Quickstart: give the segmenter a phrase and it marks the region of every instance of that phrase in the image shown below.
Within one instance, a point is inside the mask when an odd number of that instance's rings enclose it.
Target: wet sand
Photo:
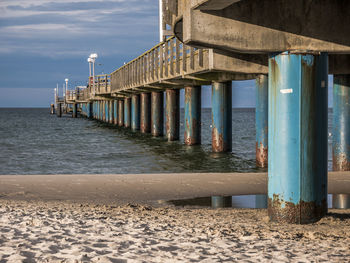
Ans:
[[[242,179],[239,174],[204,175],[190,174],[186,177],[170,175],[132,175],[126,179],[119,175],[89,176],[85,175],[9,176],[0,176],[0,262],[235,262],[350,262],[350,210],[330,210],[328,215],[317,223],[306,225],[297,225],[277,224],[269,222],[266,210],[225,208],[217,209],[194,207],[176,207],[164,201],[169,199],[198,197],[217,191],[236,191],[237,186],[225,185],[229,182],[251,179],[250,184],[246,189],[261,188],[265,179],[253,174]]]

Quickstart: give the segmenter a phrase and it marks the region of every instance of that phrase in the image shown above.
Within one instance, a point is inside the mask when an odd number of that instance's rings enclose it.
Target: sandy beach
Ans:
[[[236,262],[350,262],[350,210],[329,210],[329,214],[317,223],[306,225],[283,225],[269,222],[266,209],[241,209],[225,208],[215,209],[192,206],[176,207],[165,200],[176,193],[175,197],[196,196],[214,190],[205,184],[196,183],[198,175],[188,175],[187,180],[178,178],[172,183],[184,186],[174,190],[175,185],[164,184],[168,179],[162,181],[166,176],[157,175],[144,180],[143,192],[138,187],[131,191],[139,177],[136,175],[120,184],[127,188],[118,194],[119,188],[110,182],[122,182],[117,180],[118,176],[101,176],[98,180],[93,176],[82,177],[82,175],[72,176],[28,176],[25,180],[20,176],[3,176],[0,185],[0,262]],[[238,179],[233,175],[220,180],[217,175],[206,175],[210,186],[213,181],[217,182],[215,190],[226,189],[221,182]],[[201,187],[189,194],[183,194],[193,188],[197,184]],[[264,182],[251,181],[254,188]],[[148,194],[149,200],[143,198]],[[173,190],[167,193],[167,188]]]

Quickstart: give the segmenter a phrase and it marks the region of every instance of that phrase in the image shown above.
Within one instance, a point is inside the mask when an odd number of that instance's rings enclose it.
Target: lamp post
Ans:
[[[66,96],[68,88],[68,83],[69,79],[67,77],[65,80],[66,86],[65,87],[64,102],[64,106],[66,109]]]
[[[92,65],[92,69],[93,85],[93,95],[95,95],[95,62],[98,57],[99,56],[95,53],[91,53],[93,54],[90,54],[89,59],[91,59]]]

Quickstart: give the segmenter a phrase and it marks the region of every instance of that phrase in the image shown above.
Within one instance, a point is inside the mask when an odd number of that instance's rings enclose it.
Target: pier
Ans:
[[[347,27],[350,23],[350,3],[343,1],[322,0],[317,2],[305,1],[292,2],[272,1],[222,0],[178,1],[163,1],[163,14],[162,21],[172,29],[172,36],[164,37],[163,41],[109,74],[88,77],[88,87],[79,87],[72,91],[66,90],[63,98],[57,96],[55,102],[57,116],[62,116],[62,112],[71,112],[73,119],[79,115],[156,137],[165,136],[168,141],[177,141],[181,135],[188,146],[201,144],[201,85],[212,85],[212,152],[230,152],[232,147],[232,81],[256,79],[256,162],[258,167],[268,167],[267,193],[269,218],[273,221],[303,224],[317,221],[327,213],[328,175],[327,171],[328,111],[328,74],[334,74],[333,95],[333,171],[350,171],[349,91],[350,87],[350,38]],[[184,89],[185,130],[183,135],[179,132],[180,122],[180,89]],[[348,193],[335,191],[334,199],[335,207],[344,207],[350,200]]]

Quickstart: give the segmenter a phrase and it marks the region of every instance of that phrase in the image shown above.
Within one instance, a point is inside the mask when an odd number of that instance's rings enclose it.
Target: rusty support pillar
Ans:
[[[212,148],[213,152],[230,152],[232,149],[232,84],[231,80],[226,82],[213,82],[212,87]]]
[[[164,103],[163,92],[152,92],[151,97],[151,132],[153,136],[157,137],[159,136],[163,136],[164,116]]]
[[[333,171],[350,171],[350,75],[334,75],[333,92],[333,132],[332,149]],[[335,195],[334,193],[333,198],[333,208],[341,209],[350,208],[350,195],[346,194],[341,194]]]
[[[168,141],[172,141],[179,140],[180,120],[180,90],[178,89],[167,89],[166,92],[166,112],[165,116],[166,120],[166,133]]]
[[[124,126],[124,100],[120,99],[119,101],[118,99],[118,126],[120,127]]]
[[[184,117],[185,117],[184,123],[185,127],[184,136],[184,141],[186,145],[194,145],[201,144],[201,86],[186,86],[185,89]]]
[[[114,125],[118,125],[118,100],[113,100],[113,109],[114,107],[113,114],[113,123]]]
[[[259,75],[256,79],[256,113],[255,117],[256,137],[256,163],[258,167],[267,167],[268,163],[268,75]]]
[[[57,110],[56,111],[57,117],[62,117],[62,103],[57,103]]]
[[[72,118],[77,118],[78,104],[77,103],[73,103],[72,112]]]
[[[141,133],[150,133],[151,131],[151,93],[141,93],[141,103],[140,101],[141,106],[141,110],[140,115],[141,115],[140,120],[140,127]]]
[[[138,94],[134,94],[133,96],[132,94],[131,116],[131,127],[132,131],[136,131],[140,130],[140,95]]]
[[[125,98],[124,101],[124,127],[129,128],[130,128],[131,124],[131,99],[129,98]]]
[[[327,98],[328,88],[328,57],[327,53],[314,54],[284,52],[270,55],[269,59],[268,100],[269,105],[268,126],[268,214],[271,221],[280,222],[302,224],[314,222],[323,217],[327,212],[327,130],[328,102]]]
[[[112,124],[113,124],[114,112],[114,104],[112,100],[107,101],[109,102],[109,123]]]

